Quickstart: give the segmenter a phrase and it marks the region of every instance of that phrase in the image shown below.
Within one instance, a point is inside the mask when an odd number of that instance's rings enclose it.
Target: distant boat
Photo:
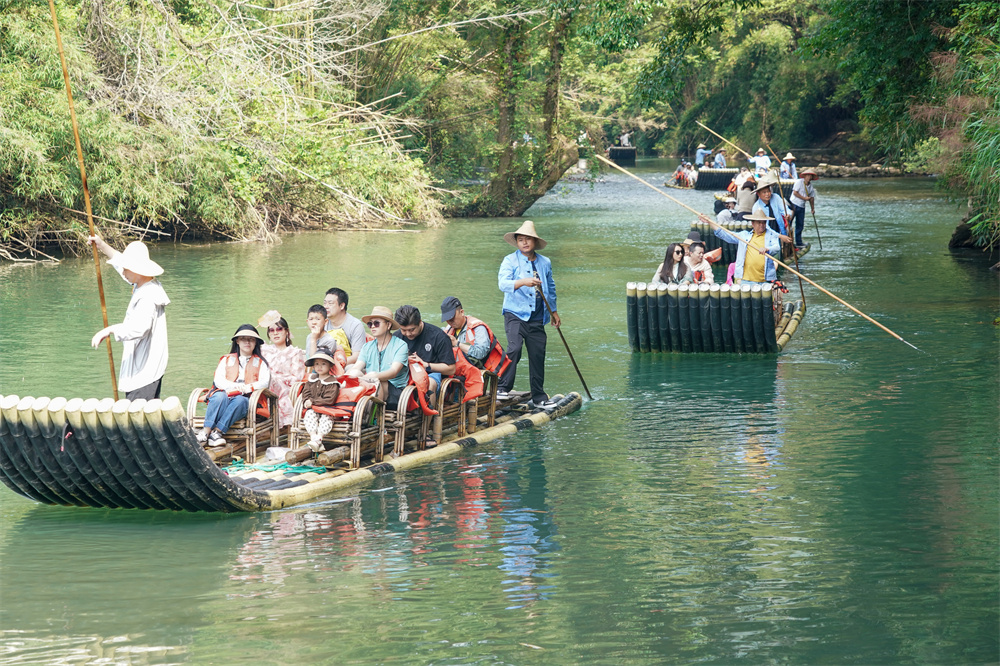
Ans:
[[[637,149],[631,146],[611,146],[609,150],[609,158],[614,162],[620,166],[627,167],[635,166],[636,163]]]

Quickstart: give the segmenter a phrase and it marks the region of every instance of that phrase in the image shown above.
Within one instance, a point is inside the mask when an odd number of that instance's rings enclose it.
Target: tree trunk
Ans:
[[[460,213],[465,216],[504,217],[520,216],[538,199],[546,193],[578,159],[578,148],[575,141],[569,141],[558,133],[559,101],[562,63],[569,27],[574,13],[565,11],[555,22],[549,35],[548,46],[550,66],[542,102],[543,128],[542,146],[538,148],[522,147],[522,152],[527,151],[526,159],[518,160],[514,145],[518,138],[513,135],[517,117],[517,99],[519,88],[520,63],[523,59],[524,38],[523,25],[511,26],[505,34],[501,63],[497,70],[499,96],[498,107],[497,142],[502,148],[493,177],[483,192]],[[541,151],[541,159],[534,159],[534,151]]]

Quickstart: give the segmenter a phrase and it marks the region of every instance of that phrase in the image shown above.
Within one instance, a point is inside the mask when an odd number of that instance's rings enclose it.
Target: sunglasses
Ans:
[[[675,249],[674,254],[683,254],[683,249]]]
[[[284,328],[276,327],[274,328],[269,328],[267,329],[269,333],[281,332],[285,330]]]
[[[372,319],[368,324],[369,328],[374,328],[382,326],[385,323],[381,320],[377,319]]]

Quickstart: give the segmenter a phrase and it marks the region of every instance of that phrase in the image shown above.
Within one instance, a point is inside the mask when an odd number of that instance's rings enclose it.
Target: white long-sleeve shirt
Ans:
[[[123,352],[117,385],[121,391],[128,392],[147,386],[163,376],[168,362],[168,345],[165,307],[170,301],[158,280],[152,280],[134,289],[123,322],[114,326],[114,335],[116,340],[123,343]],[[124,280],[122,269],[115,267]]]

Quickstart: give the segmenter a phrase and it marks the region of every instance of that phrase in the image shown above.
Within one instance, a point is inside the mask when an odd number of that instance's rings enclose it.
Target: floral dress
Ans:
[[[270,390],[278,396],[279,414],[279,426],[283,427],[290,424],[292,420],[293,407],[291,393],[291,386],[293,382],[302,380],[305,376],[305,353],[302,349],[292,346],[287,346],[281,350],[270,344],[266,344],[261,347],[262,354],[269,365],[271,376]]]

